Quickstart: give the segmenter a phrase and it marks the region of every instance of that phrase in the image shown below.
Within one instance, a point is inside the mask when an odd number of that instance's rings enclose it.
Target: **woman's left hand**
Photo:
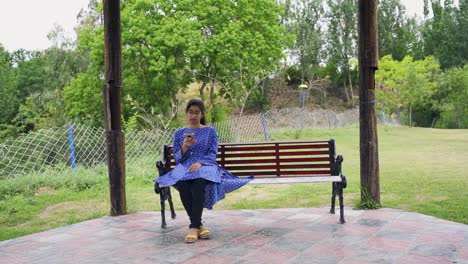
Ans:
[[[202,165],[200,162],[197,162],[193,164],[189,167],[188,172],[190,173],[194,172],[199,169]]]

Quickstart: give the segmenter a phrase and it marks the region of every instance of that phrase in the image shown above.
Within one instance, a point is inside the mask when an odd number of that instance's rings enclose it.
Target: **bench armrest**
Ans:
[[[347,182],[346,177],[342,172],[342,163],[344,160],[343,156],[342,155],[338,155],[332,164],[332,171],[333,175],[336,175],[341,177],[342,179],[341,181],[343,185],[343,189],[347,187]]]

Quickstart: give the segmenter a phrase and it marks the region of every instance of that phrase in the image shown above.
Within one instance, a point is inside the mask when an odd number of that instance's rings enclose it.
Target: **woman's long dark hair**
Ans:
[[[202,115],[200,122],[202,125],[206,125],[205,112],[205,106],[202,100],[198,98],[193,98],[195,99],[190,99],[188,103],[187,102],[186,113],[188,113],[190,107],[194,105],[199,107],[201,111]]]

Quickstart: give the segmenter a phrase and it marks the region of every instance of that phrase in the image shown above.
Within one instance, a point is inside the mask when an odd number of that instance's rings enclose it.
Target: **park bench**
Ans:
[[[319,182],[332,182],[332,193],[330,213],[335,214],[335,204],[336,194],[339,198],[340,212],[339,223],[345,223],[344,214],[343,191],[347,184],[346,178],[341,171],[342,156],[335,153],[335,144],[334,139],[328,140],[317,140],[285,141],[234,143],[219,143],[218,148],[217,164],[240,177],[252,175],[256,177],[248,184],[312,183]],[[162,223],[162,228],[166,228],[165,211],[165,200],[169,201],[172,219],[176,217],[169,187],[161,187],[155,182],[155,192],[160,195]],[[172,145],[165,145],[163,149],[163,160],[155,162],[161,176],[172,169],[175,165]]]

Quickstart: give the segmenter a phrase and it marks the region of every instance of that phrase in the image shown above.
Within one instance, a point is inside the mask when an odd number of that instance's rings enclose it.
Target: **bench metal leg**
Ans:
[[[344,187],[342,182],[337,184],[338,186],[338,192],[340,208],[340,223],[343,224],[346,222],[344,218],[344,206],[343,191]]]
[[[160,199],[161,213],[161,217],[162,221],[161,228],[166,228],[167,224],[166,225],[165,212],[165,198],[164,191],[163,189],[160,193]]]
[[[335,205],[337,188],[336,183],[332,182],[332,190],[331,205],[330,212],[331,214],[335,214]]]
[[[171,218],[174,219],[176,218],[176,214],[175,212],[173,203],[172,198],[171,191],[169,187],[167,189],[167,198],[169,203],[171,214]]]

